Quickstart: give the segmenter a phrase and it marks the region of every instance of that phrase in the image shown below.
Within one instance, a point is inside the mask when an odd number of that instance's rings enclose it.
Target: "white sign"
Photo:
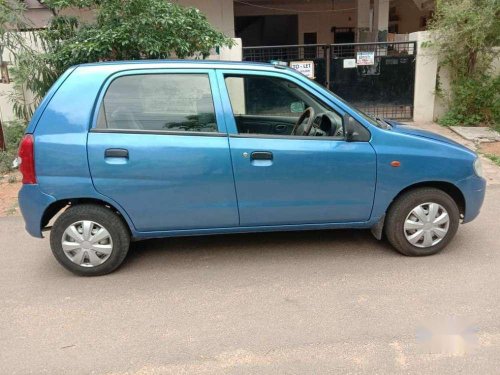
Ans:
[[[290,62],[290,67],[298,71],[309,78],[313,79],[315,78],[314,73],[314,62],[312,61],[297,61],[293,62]]]
[[[375,61],[375,52],[373,51],[371,52],[357,52],[357,55],[356,62],[358,66],[374,65]]]
[[[286,61],[274,60],[270,60],[270,63],[274,65],[281,66],[288,66],[288,63]]]
[[[343,67],[344,69],[351,68],[356,68],[356,59],[344,59],[343,62]]]

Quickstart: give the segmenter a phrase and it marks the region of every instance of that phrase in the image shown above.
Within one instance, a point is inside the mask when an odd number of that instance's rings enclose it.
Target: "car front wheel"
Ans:
[[[70,207],[59,216],[55,222],[51,232],[50,240],[53,253],[58,262],[73,273],[84,276],[95,276],[107,274],[115,270],[124,260],[128,252],[130,240],[128,229],[123,221],[117,214],[107,207],[90,204],[83,204]]]
[[[388,213],[385,228],[385,233],[390,243],[401,253],[410,256],[422,256],[435,254],[443,249],[452,239],[456,233],[460,219],[460,213],[456,203],[448,194],[441,190],[434,188],[418,188],[402,194],[392,205]]]

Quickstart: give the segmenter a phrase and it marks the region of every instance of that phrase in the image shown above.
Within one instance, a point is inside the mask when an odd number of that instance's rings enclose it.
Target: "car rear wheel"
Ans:
[[[435,254],[443,249],[452,239],[456,233],[460,219],[460,213],[456,203],[448,194],[441,190],[433,188],[418,188],[402,194],[392,205],[388,213],[385,228],[385,233],[390,243],[401,253],[410,256],[423,256]]]
[[[123,262],[128,252],[130,240],[128,229],[122,219],[108,207],[90,204],[71,206],[59,216],[55,222],[51,232],[50,239],[52,251],[58,262],[73,273],[84,276],[95,276],[102,275],[112,272]]]

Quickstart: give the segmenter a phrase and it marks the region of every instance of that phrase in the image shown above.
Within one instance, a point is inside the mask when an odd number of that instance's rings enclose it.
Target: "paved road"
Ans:
[[[78,278],[63,270],[52,257],[47,240],[36,240],[26,235],[20,218],[0,218],[0,374],[73,374],[86,373],[136,374],[223,373],[246,374],[390,373],[493,374],[500,372],[500,186],[490,187],[484,209],[478,220],[462,227],[453,243],[440,255],[424,258],[408,258],[399,255],[364,231],[341,231],[220,236],[147,241],[135,245],[123,267],[112,275],[98,278]],[[435,330],[430,321],[437,321],[440,328],[450,326],[456,331],[461,323],[471,338],[464,354],[458,338],[439,355],[434,347],[431,355],[419,338],[426,330]]]

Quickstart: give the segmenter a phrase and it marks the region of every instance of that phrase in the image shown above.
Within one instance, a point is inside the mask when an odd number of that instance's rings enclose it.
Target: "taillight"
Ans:
[[[23,178],[23,184],[36,184],[37,182],[35,171],[34,148],[34,139],[32,134],[26,134],[22,139],[20,144],[18,153],[20,165],[19,164],[19,169],[22,174]]]

